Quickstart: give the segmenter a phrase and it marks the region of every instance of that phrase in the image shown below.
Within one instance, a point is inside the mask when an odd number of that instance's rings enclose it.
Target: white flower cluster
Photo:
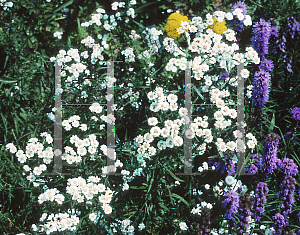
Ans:
[[[135,18],[135,12],[133,8],[129,8],[126,13],[127,15],[133,18]]]
[[[204,201],[202,202],[200,203],[202,204],[197,204],[197,205],[196,209],[195,206],[191,211],[192,214],[196,214],[200,216],[201,216],[201,215],[203,208],[206,208],[210,210],[214,207],[213,206],[211,203],[208,203]]]
[[[91,110],[91,111],[99,114],[100,113],[103,111],[103,107],[98,103],[96,102],[92,104],[93,105],[88,108]]]
[[[89,138],[86,138],[82,140],[76,135],[74,135],[70,138],[70,142],[76,146],[77,147],[77,151],[75,152],[72,147],[66,146],[65,148],[65,152],[62,156],[62,160],[66,160],[68,164],[79,163],[82,161],[82,156],[84,156],[88,153],[92,155],[91,157],[95,154],[97,153],[97,148],[99,144],[100,143],[96,140],[96,136],[92,134],[93,135],[89,135]]]
[[[135,60],[135,56],[133,50],[133,48],[130,48],[130,47],[126,49],[121,52],[121,54],[125,56],[125,62],[134,62]]]
[[[6,145],[6,149],[9,149],[11,153],[16,153],[16,157],[17,157],[19,162],[23,164],[24,163],[30,158],[33,158],[36,153],[38,156],[38,158],[42,158],[44,163],[46,163],[44,164],[40,164],[39,166],[34,167],[33,172],[32,169],[28,165],[24,165],[24,170],[30,174],[26,177],[30,182],[34,182],[36,180],[36,176],[42,175],[40,174],[47,169],[46,164],[50,164],[53,158],[54,154],[52,147],[49,147],[44,150],[44,147],[42,143],[38,142],[38,138],[30,138],[26,147],[26,151],[20,150],[22,149],[18,150],[17,149],[12,143],[10,143]],[[49,134],[45,132],[40,134],[42,137],[46,137],[45,141],[49,144],[53,142],[53,139],[50,134]],[[37,183],[33,186],[38,186],[39,184]]]
[[[119,228],[121,230],[122,234],[129,235],[133,235],[135,230],[133,225],[131,225],[131,222],[133,222],[129,219],[125,219],[121,221],[116,219],[117,223],[111,223],[112,232],[116,233],[118,232],[117,228]],[[141,230],[145,228],[145,226],[142,222],[139,226],[140,231]]]
[[[245,15],[245,17],[242,10],[243,9],[237,8],[231,13],[234,15],[240,20],[238,21],[242,21],[243,22],[245,26],[250,26],[252,25],[252,21],[250,16],[249,15]]]
[[[54,32],[53,36],[58,38],[59,39],[63,38],[62,37],[63,32],[55,31],[57,32]]]
[[[128,36],[134,41],[138,39],[142,37],[141,36],[137,34],[135,30],[131,30],[131,34]]]
[[[13,7],[13,2],[6,2],[6,0],[0,0],[0,6],[3,6],[3,10],[8,10],[8,9]]]
[[[129,91],[126,93],[122,95],[122,99],[127,99],[129,96],[131,103],[132,107],[139,108],[139,105],[141,105],[141,102],[137,103],[139,102],[135,102],[139,99],[140,93],[139,91],[133,92],[133,91],[132,87],[129,87]]]
[[[176,57],[183,56],[182,58],[171,58],[166,66],[166,70],[169,71],[176,72],[178,68],[185,71],[187,67],[187,56],[191,53],[195,53],[200,56],[195,56],[191,65],[193,73],[193,77],[199,81],[204,75],[207,72],[218,63],[220,68],[224,68],[227,72],[232,70],[237,65],[241,63],[252,63],[259,64],[259,59],[258,54],[253,53],[253,48],[248,48],[246,54],[236,53],[239,47],[236,43],[232,43],[232,45],[228,45],[225,41],[222,40],[224,36],[227,41],[231,42],[236,41],[235,32],[230,29],[224,30],[224,35],[215,33],[212,29],[208,29],[204,32],[208,25],[213,24],[214,22],[213,18],[216,18],[218,22],[222,22],[226,16],[226,18],[232,20],[233,18],[232,14],[219,11],[217,11],[212,15],[208,14],[206,15],[207,21],[206,23],[203,22],[201,17],[194,17],[189,25],[186,21],[182,23],[182,27],[178,29],[181,33],[186,32],[188,44],[188,50],[185,51],[177,46],[173,38],[165,38],[163,42],[165,49]],[[191,38],[188,32],[184,31],[188,29],[190,33],[196,33],[191,43]]]
[[[251,98],[252,94],[253,85],[248,85],[247,87],[247,91],[246,96],[249,98]]]
[[[125,8],[125,2],[115,2],[111,4],[112,10],[117,10],[119,8]]]
[[[203,162],[202,164],[203,165],[199,167],[198,170],[199,172],[203,172],[204,170],[208,170],[209,166],[208,168],[208,163],[207,162]]]
[[[91,200],[95,197],[97,197],[98,195],[99,202],[103,203],[102,204],[102,210],[103,208],[105,214],[110,214],[112,211],[112,207],[108,204],[111,202],[112,198],[114,192],[110,189],[101,183],[99,183],[101,178],[93,176],[90,176],[87,181],[81,177],[76,178],[68,179],[68,185],[66,188],[66,192],[72,196],[72,200],[76,201],[79,203],[86,201],[87,204],[92,204]]]
[[[65,197],[61,194],[60,195],[60,191],[55,188],[51,189],[48,189],[43,193],[39,195],[38,200],[39,204],[41,204],[46,201],[51,201],[51,202],[55,201],[59,204],[61,205],[63,202]]]
[[[237,140],[236,142],[238,147],[237,148],[238,151],[242,151],[246,149],[246,147],[243,140],[243,133],[238,130],[235,130],[233,133],[235,138],[237,138]],[[257,144],[258,144],[257,140],[253,135],[252,133],[249,133],[245,136],[248,138],[247,145],[249,149],[254,149]]]
[[[80,121],[80,117],[77,115],[75,115],[71,117],[67,120],[63,120],[62,122],[62,126],[66,129],[64,130],[70,131],[72,128],[72,126],[76,128],[78,128],[80,126],[79,119]]]
[[[40,219],[41,222],[45,222],[45,224],[38,227],[34,224],[32,226],[33,231],[38,232],[42,232],[48,234],[55,232],[71,231],[75,230],[79,222],[79,217],[75,216],[74,214],[70,216],[68,213],[64,213],[52,214],[47,215],[47,213],[43,213],[41,218]]]
[[[188,230],[188,226],[187,226],[186,222],[180,222],[179,225],[180,229],[183,230]]]

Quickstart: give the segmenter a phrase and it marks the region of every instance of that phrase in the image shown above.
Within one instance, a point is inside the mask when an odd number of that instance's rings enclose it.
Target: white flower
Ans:
[[[253,140],[250,140],[247,142],[248,148],[254,149],[252,148],[255,148],[255,144]]]
[[[228,20],[232,20],[233,18],[233,17],[232,13],[228,12],[229,13],[225,13],[227,14],[225,15]]]
[[[102,209],[103,208],[105,214],[109,214],[113,211],[112,210],[111,206],[105,203],[102,205]]]
[[[243,69],[242,71],[241,69],[241,77],[244,78],[248,78],[250,73],[249,72],[247,69]]]
[[[138,227],[141,231],[142,230],[145,228],[145,224],[144,223],[140,223]]]
[[[210,187],[210,185],[209,184],[205,184],[205,189],[207,189],[207,191]]]
[[[248,15],[245,16],[244,25],[247,26],[251,26],[252,25],[252,21],[250,16]]]
[[[95,222],[96,221],[97,215],[96,213],[92,213],[89,215],[89,219],[93,222]]]
[[[225,178],[225,180],[226,184],[231,185],[233,185],[236,181],[237,180],[233,177],[229,175]]]
[[[180,224],[179,222],[179,226],[181,230],[187,230],[188,228],[185,222],[181,222]]]
[[[151,126],[155,126],[158,122],[158,121],[156,117],[152,117],[148,119],[148,124]]]

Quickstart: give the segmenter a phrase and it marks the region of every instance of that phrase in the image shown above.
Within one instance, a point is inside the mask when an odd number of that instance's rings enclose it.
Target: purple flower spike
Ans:
[[[300,107],[295,107],[289,111],[292,115],[292,118],[297,121],[299,121],[300,119]]]
[[[291,176],[285,176],[285,177],[281,185],[281,192],[278,193],[278,196],[282,199],[283,203],[280,207],[282,210],[283,215],[287,215],[291,214],[292,210],[292,206],[294,205],[295,201],[294,195],[296,182],[294,178]]]
[[[273,133],[269,134],[268,134],[266,138],[264,147],[263,151],[262,166],[263,170],[267,171],[269,173],[273,173],[278,167],[278,166],[281,162],[281,160],[277,158],[277,151],[279,140],[281,139],[277,134]]]
[[[276,214],[274,215],[276,216],[272,216],[272,218],[274,221],[274,225],[276,232],[279,232],[276,234],[280,234],[282,233],[284,228],[286,227],[285,218],[284,216],[279,213],[278,213]]]
[[[266,183],[262,182],[259,182],[256,187],[255,192],[255,205],[254,203],[256,210],[256,220],[259,221],[261,217],[261,216],[264,212],[265,211],[265,207],[264,207],[267,200],[266,199],[266,194],[268,194],[269,190]]]
[[[281,163],[280,166],[281,169],[283,173],[287,176],[296,176],[298,173],[298,167],[294,162],[293,160],[288,158],[284,158]]]
[[[252,94],[253,106],[260,108],[264,107],[263,106],[267,101],[269,97],[270,87],[270,80],[271,78],[269,73],[265,71],[260,70],[255,72],[253,80],[253,90]]]
[[[258,53],[261,57],[262,58],[264,58],[267,53],[268,55],[268,47],[269,41],[271,34],[271,24],[263,19],[260,19],[260,21],[255,23],[253,27],[253,32],[252,45],[253,47]]]
[[[263,60],[262,60],[259,66],[259,68],[265,71],[267,71],[271,72],[273,70],[274,64],[273,66],[273,62],[274,61],[265,59]]]
[[[222,206],[225,210],[225,218],[229,220],[234,220],[234,215],[238,212],[239,204],[239,196],[237,192],[232,190],[229,191],[223,194],[224,198],[224,199],[222,203]]]

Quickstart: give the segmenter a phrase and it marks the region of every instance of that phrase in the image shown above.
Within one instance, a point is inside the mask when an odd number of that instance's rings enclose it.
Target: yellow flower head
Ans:
[[[214,32],[218,34],[223,34],[227,29],[225,20],[224,19],[221,23],[217,22],[217,20],[218,19],[214,18],[213,17],[214,23],[213,25],[209,25],[208,28],[213,29]]]
[[[176,12],[170,15],[166,24],[165,29],[167,31],[167,35],[170,37],[174,38],[174,39],[180,36],[176,30],[177,29],[181,27],[181,23],[182,21],[191,22],[188,18],[187,16],[182,16],[180,13]]]

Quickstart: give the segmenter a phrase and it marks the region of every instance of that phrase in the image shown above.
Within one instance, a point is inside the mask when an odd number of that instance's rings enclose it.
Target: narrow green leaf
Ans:
[[[61,10],[61,9],[70,5],[73,3],[73,0],[71,0],[67,2],[62,5],[53,11],[55,13]]]
[[[177,180],[181,182],[185,182],[185,181],[179,178],[175,175],[174,176],[174,172],[173,174],[169,169],[166,168],[166,169],[172,177],[176,180]]]
[[[170,200],[173,206],[174,206],[174,202],[173,201],[171,192],[169,188],[168,189]]]
[[[178,199],[184,203],[189,207],[189,203],[183,198],[177,194],[173,193],[172,192],[172,196]]]
[[[194,86],[192,86],[193,90],[194,88],[195,90],[199,96],[200,96],[203,101],[206,100],[204,98],[198,89]]]
[[[187,5],[181,2],[173,2],[174,5],[178,5],[185,6]]]
[[[273,113],[273,115],[269,129],[269,133],[272,133],[275,125],[275,113]]]
[[[10,80],[12,81],[6,80],[4,80],[0,79],[0,82],[6,84],[12,83],[16,83],[18,81],[14,80]]]

